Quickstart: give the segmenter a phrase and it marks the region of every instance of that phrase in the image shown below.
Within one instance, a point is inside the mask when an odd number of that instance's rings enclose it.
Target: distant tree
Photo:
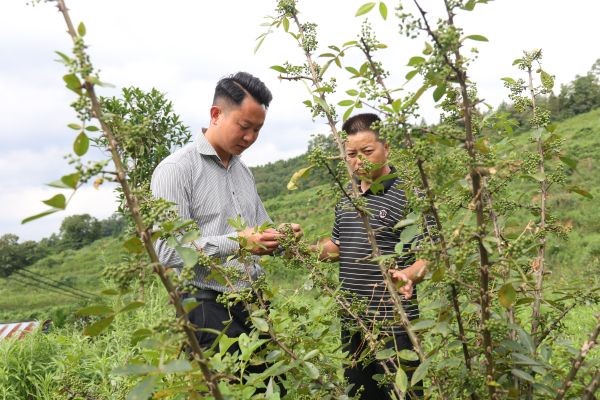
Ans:
[[[101,237],[101,231],[102,227],[100,222],[96,218],[91,216],[88,214],[83,214],[79,215],[74,215],[66,217],[62,222],[60,230],[61,245],[65,248],[78,249],[91,243]]]
[[[561,119],[567,118],[579,114],[584,113],[596,108],[600,107],[600,58],[592,66],[590,70],[586,75],[582,76],[577,75],[575,79],[570,84],[561,86],[561,91],[558,97],[560,115]]]
[[[123,216],[119,214],[115,213],[109,217],[100,221],[101,228],[100,237],[116,236],[123,232],[125,227],[125,222]]]
[[[34,241],[26,241],[22,243],[18,243],[19,237],[14,234],[6,234],[0,237],[0,276],[5,277],[20,269],[24,268],[46,255],[44,253],[39,251],[37,243]]]

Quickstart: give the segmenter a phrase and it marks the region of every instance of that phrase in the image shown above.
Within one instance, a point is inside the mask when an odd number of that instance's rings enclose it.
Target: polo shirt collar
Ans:
[[[394,166],[390,165],[390,173],[386,175],[392,175],[394,176],[389,179],[387,179],[381,182],[380,182],[383,186],[383,193],[387,192],[391,187],[393,187],[397,180],[396,169]],[[371,191],[371,186],[366,192],[362,193],[363,195],[372,194],[376,194]],[[381,193],[382,192],[378,191],[377,194]],[[360,181],[358,181],[358,184],[360,184]]]

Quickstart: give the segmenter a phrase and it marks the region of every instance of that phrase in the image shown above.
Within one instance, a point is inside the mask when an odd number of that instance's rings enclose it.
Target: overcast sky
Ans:
[[[117,89],[99,89],[101,95],[118,95],[120,88],[133,84],[147,90],[153,87],[163,91],[174,104],[175,110],[195,134],[206,124],[214,85],[221,76],[241,70],[250,72],[264,80],[273,92],[274,99],[258,141],[242,156],[248,165],[258,165],[304,153],[311,133],[326,133],[322,121],[312,121],[302,102],[307,96],[302,84],[278,81],[276,72],[268,68],[287,60],[299,62],[301,55],[290,39],[281,33],[270,36],[255,56],[256,37],[267,29],[261,25],[266,15],[272,15],[275,1],[257,0],[253,1],[131,0],[69,0],[68,4],[76,23],[83,20],[88,28],[86,38],[93,63],[101,72],[102,80],[115,84]],[[55,50],[70,52],[70,42],[61,16],[50,3],[29,7],[26,0],[4,0],[0,21],[0,233],[15,233],[23,240],[38,240],[58,231],[61,219],[70,214],[88,213],[103,219],[115,211],[114,196],[108,188],[98,190],[88,187],[77,193],[68,210],[25,225],[19,224],[23,218],[47,209],[40,201],[52,197],[57,191],[44,185],[71,171],[62,156],[70,151],[75,132],[65,126],[77,120],[68,105],[73,99],[72,93],[65,89],[61,78],[65,73],[63,66],[55,62]],[[507,96],[500,78],[519,74],[510,64],[526,49],[543,48],[545,69],[556,76],[558,84],[570,82],[577,74],[585,74],[600,55],[598,20],[600,2],[591,0],[498,0],[476,7],[475,12],[458,15],[457,23],[465,28],[465,34],[483,34],[489,39],[489,43],[472,42],[481,50],[471,74],[479,86],[480,96],[495,106]],[[302,19],[318,23],[321,53],[330,45],[355,39],[363,19],[353,16],[363,0],[323,1],[301,0]],[[397,20],[391,15],[385,23],[374,11],[369,16],[381,40],[391,46],[378,55],[395,77],[404,77],[407,60],[423,48],[423,40],[408,42],[397,34]],[[344,70],[334,70],[340,89],[349,89],[352,83]],[[434,121],[436,114],[430,104],[425,104],[423,114],[428,121]],[[438,4],[442,1],[427,0],[424,4]],[[386,1],[390,8],[397,2]]]

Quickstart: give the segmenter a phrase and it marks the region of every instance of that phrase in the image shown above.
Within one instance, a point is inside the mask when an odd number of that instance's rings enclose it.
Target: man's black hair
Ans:
[[[353,116],[344,122],[342,129],[348,135],[352,135],[362,131],[370,131],[374,133],[379,138],[378,126],[381,120],[376,114],[370,113],[362,113]]]
[[[268,108],[272,98],[271,92],[261,80],[246,72],[239,72],[235,74],[227,76],[219,80],[216,86],[213,101],[213,106],[220,99],[224,99],[239,106],[248,93],[260,104]]]

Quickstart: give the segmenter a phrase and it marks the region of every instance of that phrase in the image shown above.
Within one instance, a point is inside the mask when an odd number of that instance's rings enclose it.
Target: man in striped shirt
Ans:
[[[217,83],[210,112],[210,124],[193,142],[180,149],[162,161],[153,173],[151,188],[154,196],[163,198],[174,203],[181,218],[196,221],[202,236],[194,243],[207,255],[218,260],[223,267],[236,271],[235,278],[230,278],[231,285],[214,279],[209,268],[196,265],[195,276],[190,283],[196,290],[192,295],[199,300],[199,305],[188,314],[190,321],[199,328],[208,328],[220,331],[229,323],[226,334],[232,338],[251,331],[246,309],[240,302],[230,308],[216,301],[220,294],[249,288],[252,282],[263,273],[258,261],[259,256],[273,253],[279,244],[280,233],[275,229],[257,229],[262,225],[271,221],[258,195],[251,171],[240,159],[240,154],[254,143],[265,120],[266,112],[272,98],[270,91],[259,79],[245,72],[240,72],[222,79]],[[161,264],[181,270],[184,264],[180,255],[163,240],[157,240],[156,247]],[[217,335],[199,330],[196,334],[201,345],[206,348],[212,345]],[[233,257],[240,251],[240,238],[245,244],[244,248],[250,248],[251,255],[243,260]],[[238,232],[228,221],[241,218],[248,227]],[[292,224],[295,233],[301,236],[301,229],[297,224]],[[235,344],[230,350],[234,352]]]
[[[368,328],[388,338],[387,348],[412,349],[412,344],[404,330],[395,321],[393,304],[378,263],[372,260],[372,249],[363,222],[354,206],[348,198],[344,198],[336,205],[334,226],[331,238],[321,242],[321,260],[340,261],[339,275],[342,289],[368,303],[365,312],[359,316]],[[379,138],[378,127],[380,121],[376,114],[365,113],[356,115],[347,120],[342,128],[347,134],[345,145],[347,159],[359,184],[361,201],[368,211],[369,224],[375,234],[377,245],[382,256],[396,254],[395,247],[400,241],[401,229],[395,229],[396,224],[406,218],[410,211],[404,190],[398,187],[400,182],[396,176],[394,167],[388,165],[389,145]],[[409,250],[424,238],[424,234],[417,234],[409,243],[405,243],[405,255],[395,259],[396,268],[389,270],[393,280],[400,283],[399,292],[404,298],[403,307],[409,318],[414,319],[418,317],[415,285],[422,280],[425,273],[426,260],[416,260]],[[358,362],[356,366],[345,368],[345,375],[349,382],[355,385],[350,394],[354,395],[363,386],[361,399],[390,399],[389,387],[380,387],[371,376],[384,373],[383,368],[376,362],[368,363]],[[349,329],[343,328],[342,343],[356,361],[366,346],[362,332],[351,333]],[[350,317],[344,316],[344,324],[357,325]],[[411,393],[416,396],[422,395],[422,390]],[[410,367],[416,367],[419,363],[413,363]]]

